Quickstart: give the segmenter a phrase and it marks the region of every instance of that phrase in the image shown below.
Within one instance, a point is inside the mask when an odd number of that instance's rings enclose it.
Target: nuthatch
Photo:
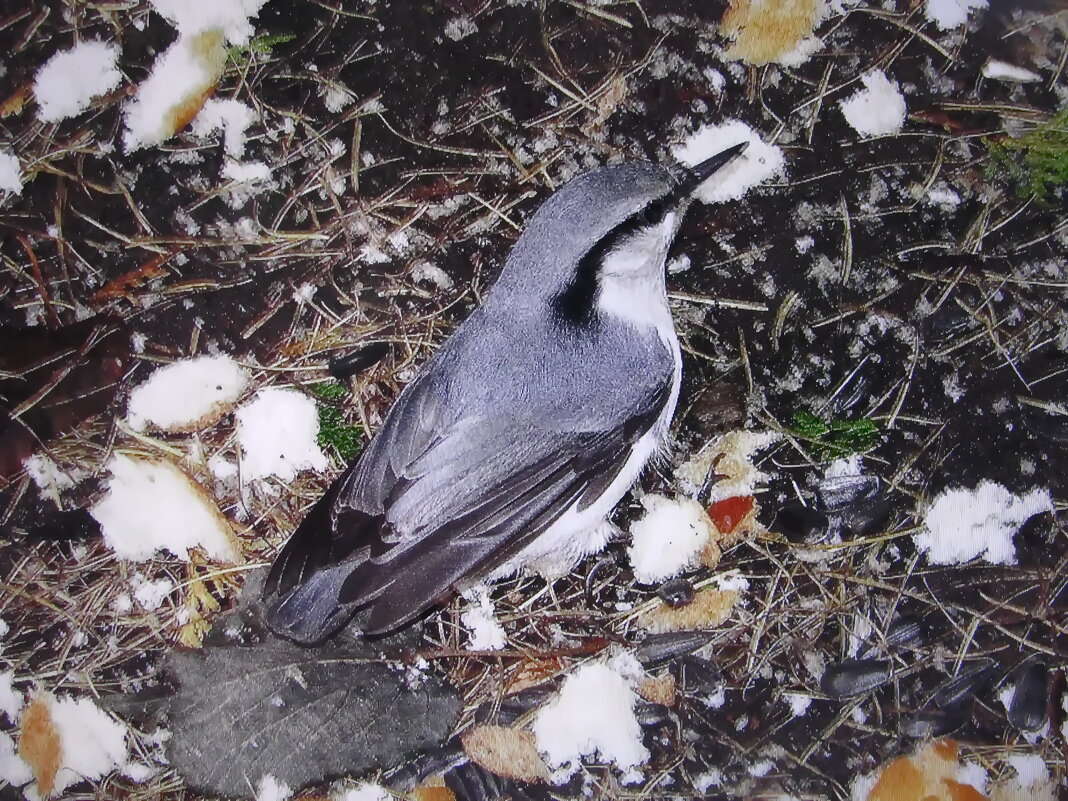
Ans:
[[[361,608],[371,607],[363,631],[377,633],[395,629],[464,585],[524,569],[559,575],[605,545],[611,533],[605,519],[666,439],[679,392],[682,360],[665,288],[665,260],[696,187],[745,149],[739,144],[676,176],[670,169],[643,162],[600,168],[575,179],[551,196],[530,219],[487,298],[406,385],[367,448],[312,508],[275,561],[263,588],[269,623],[275,631],[298,642],[316,643],[338,630]]]

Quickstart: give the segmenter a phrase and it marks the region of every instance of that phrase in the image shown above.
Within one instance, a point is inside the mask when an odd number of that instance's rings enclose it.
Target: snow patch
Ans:
[[[341,86],[334,84],[329,84],[323,87],[320,87],[319,92],[328,111],[335,114],[339,113],[345,108],[353,103],[355,99],[351,92]]]
[[[718,787],[723,784],[724,778],[720,770],[714,768],[705,773],[693,777],[693,786],[696,792],[702,794],[706,793],[711,788]]]
[[[70,49],[57,52],[37,71],[34,84],[34,94],[38,107],[37,117],[44,122],[55,122],[78,115],[87,109],[92,99],[111,91],[118,86],[122,78],[116,64],[120,50],[114,44],[96,40],[89,40],[78,43]]]
[[[317,443],[319,424],[317,408],[312,400],[296,390],[279,388],[266,388],[259,391],[255,398],[237,410],[237,439],[242,451],[241,470],[244,479],[257,480],[274,476],[284,481],[290,481],[303,469],[322,471],[328,468],[328,460]]]
[[[424,283],[430,283],[445,291],[453,286],[453,280],[446,272],[436,265],[424,261],[416,264],[412,269],[412,277],[414,281]]]
[[[244,155],[246,141],[245,132],[254,120],[254,112],[248,105],[233,99],[222,99],[209,98],[191,124],[191,132],[199,138],[206,139],[216,131],[222,131],[225,153],[234,160],[239,159]]]
[[[717,203],[740,199],[751,187],[785,174],[785,158],[781,148],[765,143],[756,132],[743,122],[736,120],[729,120],[719,125],[711,125],[700,128],[682,144],[672,148],[672,154],[681,163],[687,166],[693,166],[736,144],[747,142],[749,148],[699,186],[692,196],[704,203]]]
[[[932,205],[951,210],[959,206],[961,199],[958,193],[951,188],[945,181],[938,181],[928,189],[923,199],[927,205]]]
[[[158,609],[175,588],[174,582],[166,578],[150,581],[138,574],[133,578],[132,583],[134,589],[133,596],[144,609],[150,611]]]
[[[477,24],[470,17],[455,17],[446,24],[444,31],[445,35],[451,40],[455,41],[459,41],[474,33],[478,30]]]
[[[74,480],[57,466],[54,461],[43,453],[31,455],[24,460],[23,465],[30,477],[41,491],[63,490],[74,486]]]
[[[18,755],[15,741],[5,732],[0,732],[0,780],[4,781],[13,786],[18,787],[26,784],[33,779],[33,769]]]
[[[221,173],[224,178],[240,183],[265,182],[271,180],[272,174],[271,168],[263,162],[256,161],[250,162],[240,162],[228,161],[224,166]]]
[[[472,650],[485,651],[500,650],[506,647],[507,641],[506,633],[496,618],[493,604],[485,587],[476,587],[464,595],[472,602],[472,606],[461,614],[461,622],[468,629],[470,636],[469,646]]]
[[[385,788],[378,784],[366,783],[362,783],[353,788],[347,789],[333,796],[333,801],[392,801],[393,797],[391,793]]]
[[[208,3],[201,0],[151,0],[153,8],[183,34],[194,34],[213,29],[221,29],[229,43],[236,45],[247,44],[254,30],[249,19],[256,16],[267,0],[212,0]]]
[[[787,703],[791,709],[792,717],[796,718],[805,715],[812,702],[812,698],[810,696],[798,693],[784,693],[783,698]]]
[[[646,513],[631,525],[632,545],[627,549],[636,580],[647,585],[674,577],[697,564],[701,553],[714,534],[711,522],[703,506],[692,498],[684,497],[673,499],[657,494],[647,494],[640,499]]]
[[[85,779],[98,780],[115,768],[124,765],[127,760],[126,727],[111,717],[88,699],[48,698],[50,717],[59,734],[61,758],[61,766],[55,778],[54,794],[58,795],[68,787]]]
[[[248,378],[247,371],[228,355],[215,355],[184,359],[156,369],[149,378],[131,393],[128,408],[128,419],[132,428],[141,431],[150,425],[165,431],[189,431],[214,422],[234,404],[244,391]]]
[[[877,136],[897,133],[903,128],[906,116],[906,103],[897,83],[888,79],[881,70],[874,70],[862,76],[864,88],[839,103],[839,107],[849,125],[863,136]]]
[[[233,563],[239,558],[232,540],[232,532],[228,523],[211,500],[197,484],[178,468],[167,462],[134,459],[117,453],[107,465],[111,474],[105,495],[89,512],[100,524],[105,541],[119,557],[139,561],[150,559],[159,550],[166,550],[182,560],[189,560],[189,549],[201,546],[211,558]]]
[[[220,33],[213,31],[205,31],[197,34],[182,35],[154,62],[149,75],[139,86],[136,97],[126,106],[123,142],[128,152],[161,143],[177,132],[195,109],[195,103],[214,88],[222,72],[225,60],[225,51]],[[205,10],[211,6],[204,4]]]
[[[293,790],[287,785],[279,781],[270,773],[262,777],[256,788],[256,797],[255,801],[286,801],[293,795]]]
[[[925,10],[927,18],[943,30],[949,30],[965,24],[971,11],[987,7],[989,0],[927,0]]]
[[[0,190],[20,195],[23,187],[20,170],[20,165],[17,157],[8,152],[0,151]]]
[[[1016,559],[1013,538],[1020,528],[1030,517],[1054,509],[1048,489],[1036,489],[1024,496],[1016,496],[997,483],[984,480],[974,489],[947,489],[935,498],[924,515],[923,531],[913,537],[917,547],[926,552],[932,564],[964,563],[978,557],[991,564],[1014,564]]]
[[[994,59],[990,59],[983,65],[982,75],[988,79],[1020,83],[1028,83],[1040,81],[1042,77],[1035,72],[1009,64],[1009,63]]]
[[[1015,754],[1008,757],[1008,762],[1017,773],[1019,786],[1026,788],[1036,784],[1046,782],[1049,778],[1049,773],[1045,760],[1038,754]]]
[[[19,718],[24,702],[23,694],[13,686],[14,674],[12,670],[0,672],[0,712],[12,723],[16,722]]]
[[[649,755],[642,741],[642,732],[634,713],[637,697],[633,688],[634,680],[623,674],[632,674],[632,669],[615,659],[615,664],[602,662],[585,663],[567,677],[557,697],[538,712],[531,726],[537,745],[554,771],[553,780],[561,783],[577,771],[582,757],[597,757],[600,761],[612,763],[622,771],[629,771],[646,761]]]

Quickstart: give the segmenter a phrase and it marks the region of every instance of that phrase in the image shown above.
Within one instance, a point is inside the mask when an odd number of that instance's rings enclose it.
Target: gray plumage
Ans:
[[[605,260],[650,230],[670,244],[688,200],[667,168],[647,164],[629,164],[599,169],[573,180],[546,201],[528,223],[482,307],[473,312],[403,390],[367,449],[312,509],[274,563],[265,587],[269,623],[276,631],[299,642],[317,642],[342,627],[358,608],[372,607],[364,630],[371,633],[396,628],[446,596],[461,582],[486,575],[514,559],[548,530],[569,535],[561,528],[621,496],[650,449],[650,431],[661,439],[677,398],[679,361],[671,322],[646,325],[613,312],[605,296]],[[620,262],[652,286],[649,302],[666,311],[662,268],[667,245],[650,238],[654,264]],[[641,440],[641,459],[630,458]]]

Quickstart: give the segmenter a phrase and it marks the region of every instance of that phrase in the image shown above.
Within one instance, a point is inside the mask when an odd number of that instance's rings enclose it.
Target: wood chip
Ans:
[[[38,695],[27,706],[22,717],[18,747],[20,756],[33,770],[36,779],[39,795],[45,798],[50,797],[54,787],[56,775],[62,763],[62,752],[60,734],[52,719],[50,702],[47,695]]]
[[[498,726],[486,725],[473,728],[461,736],[461,741],[468,756],[476,763],[488,771],[502,777],[529,782],[546,782],[549,777],[549,770],[539,754],[533,734],[527,730]]]
[[[678,608],[673,608],[662,602],[651,610],[640,615],[638,621],[641,626],[651,632],[658,633],[712,628],[724,623],[741,594],[736,590],[723,590],[708,588],[697,593],[691,603]]]

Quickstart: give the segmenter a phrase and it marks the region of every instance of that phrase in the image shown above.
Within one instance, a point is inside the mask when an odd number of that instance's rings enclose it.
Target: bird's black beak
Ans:
[[[748,146],[749,142],[742,142],[724,150],[692,167],[680,167],[679,185],[673,190],[673,194],[683,197],[689,196],[697,187],[715,173],[724,167],[745,151]]]

